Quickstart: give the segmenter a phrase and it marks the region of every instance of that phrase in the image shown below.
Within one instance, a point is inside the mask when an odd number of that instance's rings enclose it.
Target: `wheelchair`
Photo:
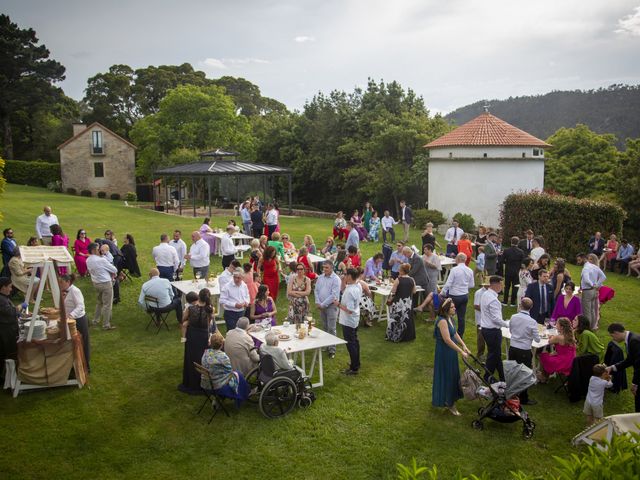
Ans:
[[[276,370],[273,359],[270,355],[261,355],[260,364],[247,374],[246,379],[253,391],[257,397],[257,403],[262,414],[269,419],[273,419],[284,416],[291,412],[296,405],[302,408],[309,408],[315,400],[315,395],[309,378],[305,376],[296,367],[286,370]]]

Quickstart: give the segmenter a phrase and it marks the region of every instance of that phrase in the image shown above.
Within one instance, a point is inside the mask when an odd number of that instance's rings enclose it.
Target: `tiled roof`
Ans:
[[[550,147],[550,145],[543,141],[486,112],[474,119],[424,146],[428,148],[454,146],[525,146]]]
[[[85,129],[81,131],[64,142],[57,147],[58,150],[62,148],[73,141],[81,136],[89,130],[95,127],[99,127],[108,132],[124,143],[128,145],[137,150],[137,147],[119,135],[102,125],[98,122],[93,122],[92,124],[88,125]]]

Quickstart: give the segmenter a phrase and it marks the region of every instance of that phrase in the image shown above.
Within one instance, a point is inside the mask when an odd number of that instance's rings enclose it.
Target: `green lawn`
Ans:
[[[345,347],[339,348],[335,359],[325,361],[325,386],[317,391],[317,402],[308,411],[297,410],[281,420],[269,421],[251,404],[229,418],[218,415],[210,426],[206,417],[193,415],[202,400],[179,393],[176,387],[181,379],[183,347],[175,320],[170,316],[171,333],[145,331],[146,315],[135,305],[143,278],[121,286],[122,303],[114,307],[115,332],[92,329],[92,374],[89,389],[62,388],[22,394],[15,400],[6,392],[0,395],[0,442],[2,478],[352,478],[393,478],[396,462],[409,463],[413,456],[422,464],[435,464],[446,479],[458,470],[467,473],[486,471],[494,478],[504,478],[516,468],[541,475],[552,466],[551,455],[566,456],[575,451],[568,440],[583,427],[582,403],[570,404],[562,394],[554,394],[555,384],[535,386],[531,394],[540,404],[527,408],[538,427],[531,441],[522,440],[520,424],[504,425],[487,421],[483,432],[472,430],[470,424],[480,403],[460,401],[458,405],[463,415],[457,418],[430,407],[434,347],[433,326],[418,320],[416,341],[409,344],[390,344],[384,341],[384,324],[360,331],[362,367],[359,377],[345,377],[338,372],[349,362]],[[45,204],[51,205],[66,232],[74,239],[77,228],[85,228],[92,239],[111,227],[120,240],[126,232],[135,236],[142,272],[151,266],[150,252],[160,234],[180,227],[186,233],[200,226],[200,219],[184,218],[123,206],[123,202],[52,194],[42,189],[9,185],[0,203],[4,218],[1,228],[12,227],[20,243],[33,234],[35,219]],[[603,308],[601,333],[609,322],[618,321],[638,331],[640,281],[611,274],[608,284],[617,290],[615,300]],[[303,234],[311,233],[319,245],[331,230],[331,220],[282,217],[282,228],[299,245]],[[605,415],[633,411],[632,396],[627,392],[619,396],[606,395]],[[77,283],[84,292],[90,316],[94,306],[94,291],[86,279]],[[363,244],[365,258],[381,245]],[[469,327],[466,342],[475,346],[474,329]],[[278,304],[280,312],[287,310],[282,292]],[[226,218],[213,218],[215,227],[226,223]],[[412,242],[419,244],[419,231],[412,231]],[[571,267],[574,278],[579,273],[576,266]],[[467,322],[472,322],[469,308]]]

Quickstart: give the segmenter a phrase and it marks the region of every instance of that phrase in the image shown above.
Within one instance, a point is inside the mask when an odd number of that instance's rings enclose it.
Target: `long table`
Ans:
[[[192,280],[184,280],[171,282],[171,285],[181,293],[181,297],[183,308],[186,306],[186,295],[191,292],[199,293],[201,289],[205,288],[209,289],[213,304],[216,305],[216,315],[221,317],[222,313],[220,309],[219,299],[220,295],[220,290],[217,278],[216,277],[210,285],[207,280],[202,279],[195,282]],[[216,323],[219,324],[224,323],[224,320],[217,320]]]
[[[239,249],[238,247],[251,241],[254,237],[249,236],[243,233],[237,233],[230,236],[236,246],[236,253],[243,252],[249,249],[247,248],[243,249]],[[216,246],[215,251],[211,253],[221,257],[221,242],[223,237],[226,233],[219,233],[215,232],[210,235],[217,238]]]
[[[323,386],[324,382],[323,362],[321,349],[331,346],[346,344],[345,340],[330,334],[316,327],[313,327],[311,336],[307,336],[303,339],[298,339],[296,335],[295,325],[281,326],[272,327],[271,331],[289,335],[290,340],[279,340],[279,347],[283,349],[288,356],[297,365],[302,369],[303,373],[311,379],[313,388]],[[263,329],[255,331],[249,331],[250,335],[261,342],[265,343],[265,337],[268,332]],[[311,363],[307,372],[305,352],[312,351]],[[313,383],[313,377],[316,372],[317,365],[318,382]]]
[[[537,364],[537,357],[536,353],[537,349],[546,347],[549,343],[549,337],[557,334],[557,329],[554,328],[550,329],[545,328],[544,325],[539,325],[540,342],[532,342],[533,356],[533,367],[535,371]],[[505,357],[508,358],[508,351],[510,344],[510,340],[511,336],[510,331],[508,327],[502,327],[501,329],[503,338],[507,341],[504,343],[505,353]]]

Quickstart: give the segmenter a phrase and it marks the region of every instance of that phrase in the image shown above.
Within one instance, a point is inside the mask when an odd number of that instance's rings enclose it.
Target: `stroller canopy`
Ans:
[[[523,364],[520,364],[512,360],[507,360],[502,362],[507,386],[505,391],[505,395],[507,399],[512,397],[529,388],[536,384],[536,378],[532,370]]]

